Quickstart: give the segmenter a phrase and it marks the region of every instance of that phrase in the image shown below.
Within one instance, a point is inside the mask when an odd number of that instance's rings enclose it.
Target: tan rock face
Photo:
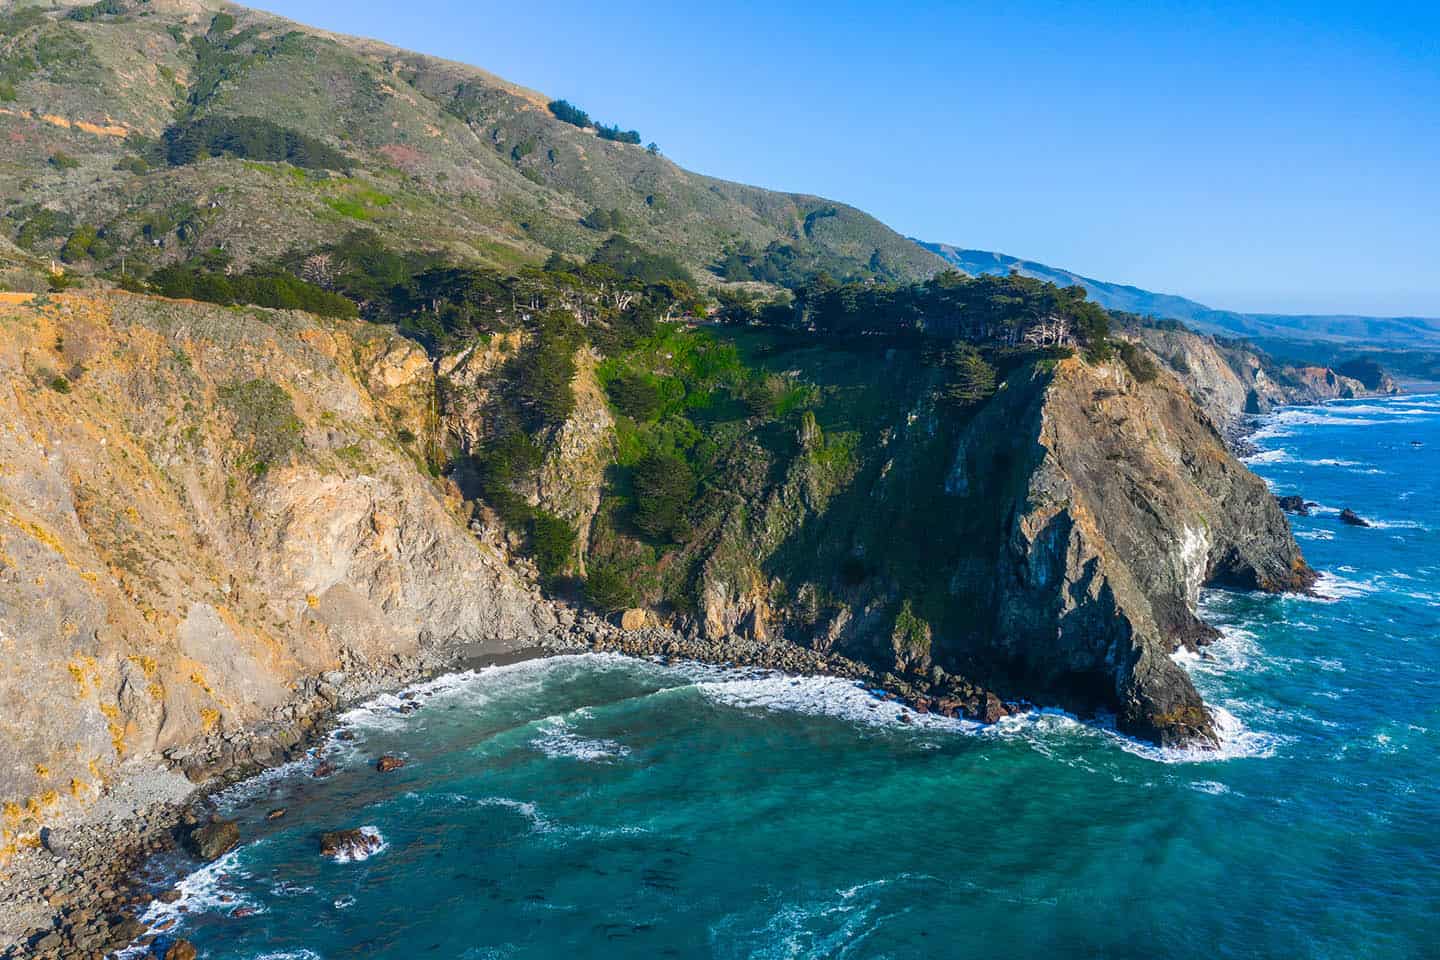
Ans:
[[[647,625],[648,619],[646,611],[640,608],[630,608],[623,612],[621,618],[621,628],[627,631],[636,631],[642,629]]]
[[[468,530],[397,436],[399,423],[420,423],[433,381],[424,353],[362,324],[319,322],[310,317],[114,295],[43,297],[31,303],[0,303],[0,797],[7,843],[51,813],[96,795],[116,761],[185,743],[215,729],[252,721],[285,697],[298,677],[350,664],[380,663],[421,643],[500,638],[520,644],[553,624],[552,613]],[[238,408],[231,386],[263,378],[279,387],[274,411]],[[256,463],[256,445],[279,429],[299,437],[293,449],[269,463]],[[273,433],[251,435],[242,426],[248,416]]]

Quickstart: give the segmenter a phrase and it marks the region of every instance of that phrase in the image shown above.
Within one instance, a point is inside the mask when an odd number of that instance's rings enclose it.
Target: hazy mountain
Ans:
[[[1025,275],[1064,285],[1078,284],[1086,288],[1091,298],[1109,309],[1183,321],[1204,332],[1261,340],[1315,340],[1355,347],[1370,346],[1394,349],[1434,349],[1440,346],[1440,319],[1413,317],[1372,317],[1348,315],[1295,315],[1248,313],[1218,310],[1184,297],[1093,279],[1064,269],[995,252],[960,248],[947,244],[916,241],[968,274],[1005,274],[1013,270]]]

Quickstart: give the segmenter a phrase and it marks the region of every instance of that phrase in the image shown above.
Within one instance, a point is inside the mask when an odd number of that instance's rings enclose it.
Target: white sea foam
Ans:
[[[1316,600],[1331,602],[1374,594],[1384,588],[1374,578],[1363,580],[1348,579],[1329,571],[1320,571],[1315,584],[1313,595],[1293,594],[1286,595],[1286,599],[1299,601]]]
[[[1263,450],[1242,458],[1243,462],[1250,464],[1269,464],[1285,462],[1291,458],[1289,452],[1283,448],[1278,448],[1267,450]]]
[[[1338,415],[1334,412],[1320,412],[1311,408],[1293,408],[1280,411],[1273,416],[1276,423],[1288,426],[1369,426],[1382,424],[1387,421],[1366,417],[1355,417]]]
[[[201,914],[214,913],[228,915],[243,907],[252,914],[266,913],[266,908],[246,898],[238,891],[233,881],[250,879],[251,875],[239,866],[241,849],[236,849],[196,870],[180,880],[174,887],[181,895],[173,902],[152,901],[138,919],[151,932],[172,934],[185,919]],[[128,960],[148,956],[148,948],[133,946],[116,953],[117,960]]]
[[[1193,781],[1189,783],[1190,788],[1200,792],[1212,795],[1224,795],[1232,792],[1230,788],[1226,785],[1217,781],[1209,780],[1202,781]]]
[[[569,730],[567,720],[561,716],[551,716],[538,727],[540,735],[531,741],[531,746],[551,758],[566,758],[587,762],[609,762],[629,755],[630,749],[614,740],[584,737]]]

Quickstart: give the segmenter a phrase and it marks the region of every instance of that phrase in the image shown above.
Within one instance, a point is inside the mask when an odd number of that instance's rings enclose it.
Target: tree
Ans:
[[[612,380],[607,385],[607,392],[613,405],[618,412],[639,422],[646,422],[656,418],[662,406],[662,400],[659,389],[653,377],[644,374],[627,372]]]
[[[966,407],[983,401],[995,392],[996,371],[972,346],[959,342],[954,342],[944,351],[942,363],[946,371],[946,380],[940,391],[941,400],[955,407]]]
[[[540,573],[547,578],[552,578],[564,570],[572,558],[577,537],[574,528],[563,518],[538,510],[531,522],[530,531],[531,550]]]
[[[603,613],[611,613],[634,605],[634,591],[628,575],[616,564],[603,561],[591,562],[584,584],[584,596],[587,603],[595,609]]]
[[[695,483],[693,472],[684,459],[672,453],[652,452],[641,459],[634,467],[632,481],[635,498],[635,520],[637,527],[652,537],[669,539],[680,532],[685,510],[694,493]]]
[[[562,99],[549,102],[548,109],[557,119],[581,128],[591,127],[592,122],[587,113],[569,102]]]
[[[652,156],[660,156],[660,149],[657,143],[652,141],[646,146],[647,153]]]

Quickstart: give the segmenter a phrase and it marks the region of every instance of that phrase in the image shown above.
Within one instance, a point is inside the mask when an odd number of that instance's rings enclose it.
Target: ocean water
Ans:
[[[221,801],[242,823],[245,846],[183,881],[181,902],[152,909],[149,920],[193,940],[211,960],[617,957],[816,958],[1168,957],[1405,958],[1440,956],[1440,402],[1440,396],[1409,396],[1284,410],[1263,425],[1253,466],[1281,493],[1298,492],[1322,506],[1294,524],[1310,562],[1323,573],[1320,598],[1207,594],[1203,612],[1225,635],[1206,655],[1184,661],[1209,701],[1224,711],[1225,750],[1201,755],[1159,751],[1050,712],[990,727],[923,716],[899,724],[896,708],[843,681],[584,656],[534,661],[441,679],[415,689],[423,708],[407,715],[388,697],[346,715],[349,741],[331,740],[340,772],[318,782],[293,765],[231,790]],[[318,857],[319,831],[365,826],[384,840],[366,859],[340,863]],[[1368,530],[1341,526],[1336,512],[1347,505],[1374,522]],[[406,757],[406,767],[382,776],[372,765],[386,751]]]

